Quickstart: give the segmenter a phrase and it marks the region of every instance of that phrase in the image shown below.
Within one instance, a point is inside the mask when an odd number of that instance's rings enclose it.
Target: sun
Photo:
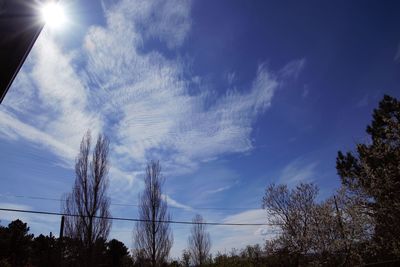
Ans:
[[[49,26],[53,28],[61,28],[66,22],[66,18],[65,13],[63,8],[60,4],[53,2],[52,2],[45,4],[41,9],[41,15],[44,22]]]

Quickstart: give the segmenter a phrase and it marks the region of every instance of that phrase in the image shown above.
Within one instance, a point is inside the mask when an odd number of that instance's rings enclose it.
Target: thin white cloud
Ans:
[[[303,158],[299,158],[286,165],[282,171],[279,181],[281,183],[286,184],[289,186],[294,186],[301,182],[312,182],[315,178],[316,168],[318,164],[317,162],[306,162]]]
[[[113,2],[109,5],[103,5],[103,8],[109,20],[114,19],[116,14],[120,15],[128,20],[135,29],[141,36],[141,40],[145,41],[153,39],[158,40],[165,43],[169,49],[177,48],[183,44],[190,30],[192,24],[190,15],[192,4],[192,0],[172,0],[168,1],[156,0],[137,0],[133,1],[127,0],[122,0],[117,3]]]
[[[23,220],[21,221],[27,222],[30,217],[31,214],[22,214],[17,212],[7,211],[0,211],[0,220],[12,221],[18,219]],[[32,207],[25,205],[17,204],[13,203],[1,202],[0,205],[1,208],[8,209],[30,210],[32,209]]]
[[[75,155],[74,151],[79,148],[79,144],[83,135],[90,128],[94,134],[101,131],[102,121],[97,113],[89,111],[88,106],[90,92],[81,80],[73,66],[71,56],[62,51],[48,32],[43,31],[32,50],[27,63],[18,76],[15,83],[8,94],[6,100],[1,108],[1,132],[10,139],[12,133],[14,139],[23,138],[48,148],[62,160],[71,164]]]
[[[222,192],[227,190],[231,188],[233,186],[228,185],[230,186],[225,186],[221,187],[211,190],[206,191],[205,194],[213,194]]]
[[[193,171],[200,162],[211,160],[223,154],[249,151],[252,147],[250,136],[254,120],[270,106],[273,95],[278,86],[278,81],[267,69],[264,65],[260,65],[252,86],[246,93],[229,89],[226,94],[218,97],[210,90],[197,91],[190,79],[183,79],[185,72],[185,64],[179,60],[170,60],[154,50],[144,54],[140,51],[144,35],[137,28],[136,18],[147,17],[149,5],[144,7],[142,15],[128,12],[133,4],[123,2],[107,12],[107,27],[92,27],[85,39],[85,48],[88,58],[88,78],[105,91],[100,98],[109,99],[102,112],[112,111],[119,119],[113,126],[118,143],[114,148],[120,159],[141,164],[151,158],[161,159],[167,171],[184,173]]]
[[[30,141],[35,144],[40,145],[50,150],[55,152],[59,157],[64,158],[72,159],[76,154],[75,150],[70,147],[61,141],[54,138],[50,135],[38,129],[31,125],[22,122],[16,117],[5,110],[0,110],[0,132],[3,138],[5,137],[14,140],[20,138]]]
[[[228,190],[237,184],[238,184],[239,181],[237,180],[232,184],[224,186],[214,189],[205,191],[204,193],[207,194],[214,194],[222,192]]]
[[[169,196],[164,194],[162,194],[162,198],[167,202],[169,206],[182,209],[188,211],[193,211],[193,208],[187,205],[180,203]]]
[[[225,250],[229,251],[233,248],[240,249],[248,245],[260,244],[262,246],[266,239],[270,239],[275,236],[275,230],[272,226],[222,226],[224,231],[222,231],[217,226],[210,228],[210,232],[213,239],[213,245],[212,250],[214,253],[218,251],[224,252]],[[241,224],[252,223],[266,224],[268,223],[266,211],[262,209],[252,209],[254,210],[249,210],[236,214],[228,216],[223,219],[223,222],[228,223],[243,223]]]
[[[76,150],[84,132],[89,128],[95,133],[104,130],[110,133],[113,143],[113,156],[115,167],[125,172],[133,162],[141,167],[150,158],[161,159],[166,170],[178,173],[190,172],[197,168],[198,163],[215,159],[224,154],[246,152],[252,150],[251,133],[254,122],[271,104],[273,96],[279,85],[278,79],[263,64],[259,66],[251,87],[246,90],[227,89],[224,96],[219,96],[214,92],[203,88],[191,78],[185,80],[185,63],[178,59],[168,59],[156,51],[142,52],[142,46],[148,32],[170,45],[179,45],[185,38],[190,28],[191,1],[174,1],[175,5],[169,4],[158,5],[156,1],[122,1],[110,7],[105,12],[107,27],[94,26],[90,28],[85,38],[82,50],[71,53],[64,53],[48,33],[43,32],[32,51],[28,65],[17,79],[18,90],[10,90],[10,103],[5,105],[14,115],[15,124],[8,121],[7,129],[3,126],[2,133],[10,138],[10,132],[26,138],[30,135],[14,128],[24,125],[31,131],[41,132],[51,140],[64,144],[64,150],[55,144],[49,146],[53,153],[69,161],[73,160],[73,152],[65,153],[65,149]],[[282,76],[297,75],[304,64],[303,59],[288,64],[283,69]],[[48,146],[47,138],[27,139]],[[17,99],[29,96],[30,103],[25,101],[19,105]],[[80,70],[73,64],[78,55],[81,63]],[[143,30],[143,20],[147,26],[149,31]],[[168,31],[178,31],[174,35]]]
[[[234,72],[228,72],[226,75],[226,79],[229,85],[232,85],[236,82],[237,78],[236,76],[238,75]]]
[[[306,59],[304,58],[298,60],[294,60],[288,63],[280,70],[280,74],[284,79],[289,78],[298,78],[299,75],[304,68],[306,63]]]
[[[2,225],[5,225],[5,222],[10,222],[18,219],[27,224],[30,229],[30,233],[34,233],[36,235],[41,234],[45,234],[51,232],[55,233],[58,228],[60,221],[60,217],[58,216],[25,213],[9,211],[0,211],[0,220]],[[35,210],[31,206],[19,204],[14,203],[0,202],[0,207],[5,209],[28,210]]]

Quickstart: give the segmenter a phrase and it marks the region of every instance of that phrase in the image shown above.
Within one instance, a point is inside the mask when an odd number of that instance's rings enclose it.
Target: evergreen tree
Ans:
[[[364,144],[357,144],[355,152],[348,152],[345,154],[339,151],[337,159],[337,171],[341,178],[342,184],[355,196],[362,198],[367,209],[375,222],[374,241],[376,251],[380,258],[388,258],[396,256],[400,256],[400,102],[395,98],[385,95],[378,108],[374,110],[372,124],[367,126],[366,132],[370,136],[370,140]]]

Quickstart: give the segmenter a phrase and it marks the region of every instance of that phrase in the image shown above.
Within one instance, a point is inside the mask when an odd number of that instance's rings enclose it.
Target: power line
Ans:
[[[230,223],[208,222],[196,222],[186,221],[164,220],[155,220],[155,222],[160,223],[182,224],[193,225],[193,224],[198,225],[198,224],[207,225],[230,226],[276,226],[279,224],[246,223]],[[76,217],[89,217],[82,215],[74,214],[70,214],[58,212],[36,211],[30,210],[18,209],[0,208],[0,211],[16,212],[36,214],[49,215],[63,216]],[[151,220],[131,218],[117,217],[97,216],[93,216],[93,218],[112,220],[126,221],[139,222],[152,222],[154,221]]]
[[[37,200],[41,200],[56,201],[63,202],[63,200],[58,198],[43,197],[37,196],[16,195],[6,194],[0,194],[0,197],[5,197],[24,198]],[[190,207],[194,210],[240,210],[259,209],[255,207],[233,207],[229,208],[225,207]],[[116,206],[126,206],[135,207],[139,207],[141,206],[137,204],[119,203],[112,203],[109,205]],[[168,208],[179,209],[184,209],[186,208],[169,206]]]

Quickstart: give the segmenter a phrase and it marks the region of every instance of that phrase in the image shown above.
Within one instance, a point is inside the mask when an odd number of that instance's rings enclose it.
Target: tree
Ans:
[[[277,241],[280,245],[280,249],[287,249],[292,255],[293,253],[298,266],[300,260],[304,259],[306,255],[310,252],[312,245],[312,222],[315,206],[315,199],[319,189],[312,183],[302,183],[290,190],[286,185],[278,185],[272,184],[267,187],[263,200],[263,207],[268,213],[270,222],[281,228],[281,233]]]
[[[257,244],[253,246],[249,245],[248,245],[240,252],[241,257],[249,263],[249,266],[262,266],[262,251],[261,247]]]
[[[191,255],[190,251],[185,249],[185,250],[182,251],[181,265],[184,267],[190,267],[190,261]]]
[[[106,246],[107,250],[108,257],[110,262],[110,266],[117,267],[119,267],[126,266],[129,261],[130,261],[128,249],[123,243],[115,239],[110,240],[112,241],[107,242]]]
[[[206,232],[206,226],[202,216],[198,214],[196,214],[192,221],[194,223],[191,229],[191,234],[189,237],[188,241],[190,253],[193,263],[197,266],[203,266],[206,262],[210,252],[211,244],[210,236],[208,232]]]
[[[161,266],[167,259],[173,243],[173,238],[169,223],[170,216],[167,210],[167,203],[163,197],[162,190],[164,179],[161,173],[161,167],[158,161],[152,161],[147,164],[145,177],[144,178],[145,188],[139,199],[139,218],[141,221],[137,222],[134,236],[136,248],[139,254],[143,254],[146,259],[150,260],[152,267]]]
[[[35,266],[50,267],[59,265],[59,252],[57,240],[55,237],[50,234],[50,236],[45,236],[41,234],[38,237],[34,238],[32,246],[33,254],[32,260],[32,264]]]
[[[362,212],[362,206],[357,198],[348,196],[343,188],[334,195],[321,203],[316,204],[312,223],[313,227],[312,242],[312,250],[314,251],[316,260],[321,264],[329,263],[333,266],[351,266],[363,264],[363,251],[360,250],[370,240],[373,227],[373,222],[370,218]]]
[[[96,241],[102,239],[106,240],[110,230],[111,225],[111,221],[104,218],[110,216],[109,207],[110,201],[107,195],[109,162],[108,161],[109,142],[104,136],[99,135],[93,151],[91,151],[91,136],[89,130],[82,140],[80,147],[80,151],[76,159],[75,168],[75,183],[71,192],[65,198],[64,208],[64,213],[75,215],[65,217],[65,235],[80,241],[84,250],[84,265],[91,266],[94,264],[94,250]]]
[[[366,131],[370,138],[365,144],[361,143],[356,145],[356,151],[343,154],[340,150],[338,153],[336,167],[342,183],[345,188],[352,194],[363,200],[365,209],[375,222],[374,241],[378,254],[382,258],[400,257],[400,154],[400,102],[395,98],[385,95],[379,104],[378,108],[374,110],[372,124],[368,125]]]
[[[3,264],[9,263],[12,266],[24,266],[28,263],[31,252],[31,248],[33,236],[33,234],[29,234],[29,228],[26,223],[24,223],[18,219],[13,221],[6,227],[0,227],[0,259],[3,259]]]

